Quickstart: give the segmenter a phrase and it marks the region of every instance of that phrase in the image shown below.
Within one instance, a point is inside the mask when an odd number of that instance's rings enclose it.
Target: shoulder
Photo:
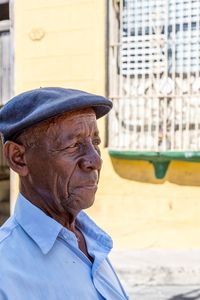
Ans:
[[[0,228],[0,255],[1,259],[0,260],[0,270],[1,268],[0,277],[0,288],[2,285],[1,281],[4,279],[3,273],[4,275],[6,274],[7,276],[7,270],[10,269],[13,264],[13,262],[16,258],[16,252],[19,242],[19,241],[16,237],[16,233],[19,227],[14,218],[15,217],[10,217]]]
[[[29,237],[20,225],[16,221],[15,217],[10,217],[7,221],[0,229],[0,271],[1,269],[0,276],[0,288],[2,285],[1,280],[8,282],[12,278],[13,274],[18,274],[19,270],[23,271],[25,265],[32,261],[31,258],[32,250],[30,247],[31,242]]]
[[[15,257],[22,250],[20,249],[24,247],[25,233],[21,227],[17,222],[14,217],[15,216],[11,216],[0,228],[0,256],[5,259],[0,260],[0,267],[2,266],[3,262],[7,262],[6,261],[11,259],[11,257]]]
[[[9,218],[0,228],[0,248],[7,240],[7,239],[11,238],[13,233],[14,233],[14,232],[18,227],[19,226],[17,222],[16,222],[14,217],[13,216]]]

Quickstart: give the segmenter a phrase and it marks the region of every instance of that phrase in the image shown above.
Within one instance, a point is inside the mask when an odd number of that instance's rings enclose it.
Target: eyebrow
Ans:
[[[64,136],[64,138],[63,139],[65,144],[68,140],[68,142],[73,141],[73,140],[78,138],[78,139],[82,137],[83,136],[83,132],[77,128],[76,128],[73,133],[69,133],[67,132],[63,134]],[[93,136],[96,137],[100,138],[99,133],[98,127],[93,133]],[[60,135],[58,135],[56,141],[57,139],[58,144],[61,144],[59,143],[60,141]]]
[[[73,139],[82,137],[82,135],[83,135],[81,131],[75,130],[73,134],[66,135],[68,136],[66,137],[70,140],[74,140]],[[97,130],[95,130],[93,136],[95,137],[99,137],[99,131]],[[78,131],[77,133],[75,132]]]

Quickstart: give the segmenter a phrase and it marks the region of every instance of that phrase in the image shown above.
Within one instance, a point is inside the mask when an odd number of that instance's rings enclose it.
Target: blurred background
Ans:
[[[12,96],[25,90],[48,86],[57,86],[80,89],[112,98],[114,107],[108,118],[101,119],[98,123],[103,141],[101,150],[104,163],[99,188],[94,206],[87,211],[95,221],[111,235],[114,241],[114,249],[111,257],[126,288],[130,295],[130,299],[152,299],[157,300],[200,299],[199,279],[200,275],[200,82],[200,0],[23,0],[0,0],[0,105],[3,106]],[[18,190],[18,180],[16,174],[9,171],[0,148],[0,223],[4,222],[13,210]]]

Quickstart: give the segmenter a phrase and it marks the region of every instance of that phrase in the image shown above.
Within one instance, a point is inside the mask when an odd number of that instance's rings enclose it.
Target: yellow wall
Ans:
[[[84,89],[99,93],[104,92],[105,57],[104,38],[104,18],[105,16],[104,1],[80,0],[17,0],[15,3],[15,66],[16,70],[15,77],[15,89],[17,93],[26,89],[43,86],[61,86]]]
[[[166,180],[161,181],[161,184],[154,180],[152,166],[144,162],[132,162],[110,159],[106,149],[102,149],[104,164],[100,185],[95,204],[89,211],[93,218],[113,236],[116,248],[135,248],[158,247],[193,248],[200,246],[200,186],[200,165],[177,162],[171,164]],[[100,94],[105,94],[105,18],[106,9],[105,0],[16,0],[14,9],[15,15],[15,93],[42,86],[61,86],[81,89]],[[100,120],[99,124],[102,134],[104,133],[104,120]]]

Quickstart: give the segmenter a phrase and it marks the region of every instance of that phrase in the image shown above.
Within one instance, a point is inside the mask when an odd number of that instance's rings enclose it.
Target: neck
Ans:
[[[40,209],[47,215],[52,218],[59,223],[64,227],[75,233],[76,232],[75,225],[75,220],[78,213],[74,214],[70,213],[71,212],[64,211],[62,207],[60,207],[57,203],[59,202],[52,199],[49,199],[49,195],[42,195],[39,193],[34,193],[34,191],[28,191],[21,186],[20,187],[20,193],[34,205],[36,206]]]

